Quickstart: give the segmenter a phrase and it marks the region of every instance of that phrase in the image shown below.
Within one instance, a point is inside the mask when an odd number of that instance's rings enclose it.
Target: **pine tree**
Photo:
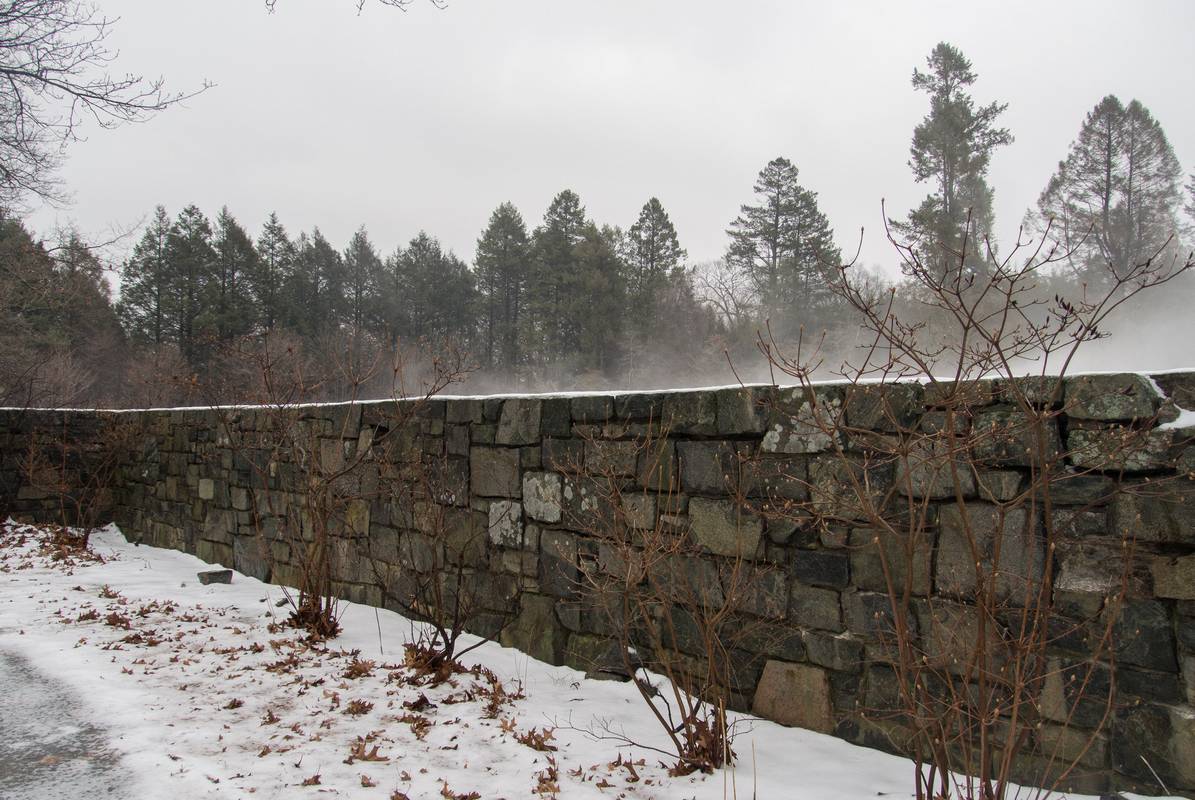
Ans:
[[[523,329],[537,360],[542,364],[576,353],[576,336],[578,328],[575,320],[570,318],[571,300],[581,290],[582,278],[574,247],[582,240],[587,222],[584,209],[577,194],[567,189],[557,194],[546,211],[543,221],[533,234],[532,277],[528,289],[527,313]]]
[[[316,227],[310,236],[303,232],[294,246],[294,256],[289,273],[285,278],[282,307],[282,324],[308,338],[318,337],[335,330],[338,325],[337,315],[343,303],[344,266],[341,256]]]
[[[204,309],[204,301],[214,270],[215,254],[211,244],[212,230],[209,221],[197,206],[189,205],[180,212],[167,237],[166,259],[170,275],[172,322],[175,337],[184,358],[194,367],[203,361],[202,347],[211,332],[202,330],[199,323]]]
[[[173,316],[172,272],[168,258],[168,240],[171,224],[165,208],[159,205],[155,210],[153,218],[122,269],[121,292],[117,313],[125,332],[136,342],[157,346],[176,340],[171,323]]]
[[[523,218],[513,204],[508,202],[500,205],[492,214],[486,229],[478,240],[475,261],[481,309],[480,325],[484,352],[484,362],[487,367],[514,368],[520,361],[519,334],[520,316],[524,299],[530,256],[528,234]]]
[[[817,206],[817,194],[799,184],[797,168],[785,158],[778,157],[767,164],[759,174],[754,187],[759,205],[742,205],[740,216],[733,221],[727,231],[730,241],[726,258],[730,265],[747,276],[763,308],[781,322],[802,323],[834,302],[827,280],[827,272],[839,263],[841,256],[833,241],[833,232],[825,216]]]
[[[626,237],[625,260],[627,269],[626,284],[629,316],[642,336],[649,328],[654,312],[657,297],[664,291],[668,283],[678,270],[687,253],[680,246],[674,225],[658,199],[653,197],[645,203],[635,224],[631,226]]]
[[[912,86],[930,97],[930,111],[913,131],[909,165],[918,182],[929,182],[934,189],[917,208],[910,212],[905,223],[893,221],[893,226],[913,241],[920,257],[940,274],[960,274],[960,264],[975,270],[986,269],[984,238],[991,238],[993,226],[993,192],[985,180],[994,149],[1014,141],[1008,129],[996,127],[996,120],[1008,105],[994,102],[977,108],[967,89],[977,80],[971,64],[958,49],[942,41],[933,50],[927,60],[928,71],[913,70]]]
[[[423,339],[437,345],[450,338],[464,343],[472,335],[474,327],[476,298],[475,279],[465,263],[450,252],[445,252],[438,240],[421,231],[394,259],[392,266],[402,312],[395,327],[397,334],[408,339]]]
[[[249,282],[253,300],[257,310],[257,325],[262,331],[269,332],[282,320],[285,301],[283,289],[289,278],[295,258],[295,250],[276,214],[272,212],[267,220],[257,241],[257,258]]]
[[[1187,195],[1186,203],[1184,209],[1188,219],[1188,225],[1191,226],[1191,234],[1195,234],[1195,173],[1192,173],[1186,187]]]
[[[213,273],[209,288],[205,323],[214,329],[220,341],[226,342],[246,334],[253,330],[255,324],[254,303],[249,287],[253,276],[259,272],[257,252],[248,234],[232,216],[225,205],[217,215],[212,246],[214,252]]]
[[[71,404],[112,399],[113,381],[105,381],[103,377],[118,374],[123,362],[125,341],[111,303],[101,263],[75,230],[65,231],[52,251],[33,238],[25,227],[16,219],[0,219],[0,403],[24,406],[33,403]]]
[[[1038,224],[1043,228],[1050,222],[1050,234],[1070,256],[1078,276],[1090,285],[1104,287],[1117,276],[1148,259],[1159,257],[1168,246],[1175,245],[1181,199],[1181,167],[1158,121],[1135,99],[1126,108],[1117,97],[1107,95],[1086,117],[1074,142],[1038,201]]]
[[[339,316],[341,321],[350,327],[354,333],[376,329],[379,324],[379,308],[378,283],[382,270],[382,261],[369,239],[366,229],[362,226],[353,235],[343,255],[343,284],[342,305]]]
[[[621,352],[622,324],[625,312],[625,265],[620,255],[624,245],[621,230],[607,226],[600,228],[590,221],[584,227],[574,249],[578,281],[566,295],[565,311],[572,325],[570,356],[575,353],[580,368],[611,376],[617,372],[622,365]]]

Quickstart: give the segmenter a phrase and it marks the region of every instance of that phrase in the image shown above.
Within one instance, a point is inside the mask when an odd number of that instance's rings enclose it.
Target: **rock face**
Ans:
[[[335,592],[347,599],[378,604],[419,581],[462,594],[472,607],[469,628],[549,662],[571,664],[595,677],[619,678],[654,654],[619,641],[627,594],[650,584],[662,595],[641,608],[636,624],[668,622],[666,643],[682,668],[699,670],[707,653],[701,618],[720,618],[732,708],[891,750],[905,740],[891,638],[901,625],[928,664],[956,677],[980,638],[989,649],[998,642],[975,601],[990,588],[1004,626],[1028,607],[1048,575],[1055,610],[1036,737],[1082,759],[1090,793],[1122,789],[1195,793],[1195,430],[1174,427],[1178,407],[1195,410],[1195,374],[1086,376],[1065,380],[932,382],[877,386],[743,387],[706,391],[551,397],[464,398],[426,403],[405,418],[394,403],[303,408],[303,462],[290,461],[291,448],[270,448],[272,409],[247,409],[228,419],[203,409],[126,413],[0,411],[0,513],[55,519],[64,498],[29,480],[21,466],[30,447],[66,433],[82,454],[71,502],[89,499],[88,453],[103,454],[111,441],[132,440],[116,475],[92,497],[131,539],[187,551],[252,576],[294,586],[315,538],[330,536]],[[1047,493],[1033,483],[1045,460],[1055,478]],[[331,484],[305,496],[321,473],[342,469]]]

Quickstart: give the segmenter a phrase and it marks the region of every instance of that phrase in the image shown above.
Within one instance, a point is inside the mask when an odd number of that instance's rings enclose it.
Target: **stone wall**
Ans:
[[[288,458],[268,449],[272,413],[263,409],[120,412],[0,412],[0,512],[52,518],[62,506],[47,481],[30,482],[22,466],[30,449],[68,439],[72,444],[71,480],[86,485],[88,454],[114,441],[126,449],[108,492],[92,492],[131,539],[190,552],[267,580],[294,585],[303,531],[283,531],[305,487],[303,458],[357,465],[335,480],[352,484],[338,537],[337,591],[349,600],[388,605],[378,577],[412,569],[439,535],[478,539],[461,557],[486,611],[474,623],[510,644],[547,661],[608,673],[609,625],[585,601],[577,585],[607,555],[595,524],[613,483],[630,499],[618,520],[629,532],[671,530],[694,546],[682,570],[690,578],[716,585],[730,562],[759,566],[745,614],[757,616],[771,633],[737,659],[735,703],[772,719],[891,749],[894,729],[871,714],[892,691],[877,619],[890,607],[875,530],[851,521],[848,469],[831,437],[809,424],[807,400],[797,389],[753,388],[644,394],[444,399],[414,408],[392,403],[314,406],[297,415],[316,452]],[[1157,787],[1153,769],[1172,791],[1195,794],[1195,453],[1180,408],[1195,409],[1195,373],[1153,376],[1115,375],[1071,378],[1057,396],[1030,386],[1027,395],[1065,411],[1049,423],[1046,446],[1064,451],[1076,478],[1059,484],[1045,513],[1062,533],[1049,554],[1018,536],[1042,523],[999,513],[1031,479],[1023,448],[989,438],[963,485],[969,521],[1009,548],[1023,574],[1052,581],[1056,605],[1082,635],[1108,627],[1106,599],[1124,576],[1129,596],[1112,626],[1115,669],[1098,673],[1106,692],[1115,685],[1114,709],[1071,784],[1086,790]],[[900,475],[899,463],[866,474],[879,491],[905,484],[894,496],[926,505],[932,525],[908,577],[923,632],[944,624],[930,608],[965,608],[971,555],[960,547],[960,506],[936,474]],[[942,388],[903,384],[862,389],[827,385],[816,393],[854,429],[896,438],[942,424]],[[1073,688],[1056,679],[1043,696],[1040,731],[1067,753],[1067,738],[1084,739],[1062,725],[1098,727],[1103,715],[1072,701]],[[398,439],[402,457],[435,462],[438,487],[419,496],[388,490],[390,459],[379,448],[397,415],[408,418]],[[1006,385],[993,381],[967,385],[967,421],[977,429],[1004,424],[1018,415]],[[1050,648],[1051,663],[1079,662],[1092,651],[1089,639],[1061,634]],[[1129,567],[1121,543],[1126,532],[1134,539]],[[1116,448],[1131,435],[1131,450]]]

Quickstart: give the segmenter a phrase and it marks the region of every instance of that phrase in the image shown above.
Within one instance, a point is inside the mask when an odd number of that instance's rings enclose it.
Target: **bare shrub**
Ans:
[[[725,528],[720,541],[700,543],[680,514],[682,502],[666,426],[650,422],[632,438],[615,441],[587,437],[587,478],[574,465],[570,479],[585,499],[568,524],[591,538],[597,549],[580,559],[579,596],[583,611],[598,616],[620,663],[595,665],[606,671],[619,671],[632,679],[643,701],[672,742],[673,774],[706,773],[733,762],[735,729],[726,715],[730,707],[742,706],[763,662],[747,653],[765,650],[767,637],[781,635],[766,620],[784,615],[785,608],[772,609],[761,590],[777,570],[759,559],[761,547],[757,514],[741,491],[743,463],[736,459],[725,478],[732,499],[724,504]],[[623,736],[606,726],[597,736],[622,740]],[[638,465],[636,480],[628,480],[626,463]],[[608,432],[616,436],[626,433],[616,425]]]
[[[1108,501],[1124,471],[1149,450],[1153,410],[1092,443],[1074,430],[1062,441],[1070,405],[1063,391],[1065,374],[1080,345],[1102,336],[1106,317],[1129,298],[1166,283],[1193,265],[1147,261],[1111,276],[1107,291],[1073,298],[1039,296],[1037,281],[1066,254],[1021,242],[1006,255],[955,253],[957,267],[943,271],[922,264],[919,248],[892,240],[928,316],[909,322],[899,313],[894,292],[883,295],[856,286],[849,264],[834,270],[834,290],[856,313],[869,340],[839,371],[846,387],[817,386],[811,377],[820,364],[818,350],[787,352],[765,333],[757,344],[774,370],[798,382],[797,390],[782,390],[776,410],[804,435],[820,436],[821,466],[810,473],[809,501],[791,510],[809,525],[853,527],[853,544],[878,558],[883,577],[883,602],[871,610],[879,667],[891,675],[883,704],[867,714],[896,748],[914,756],[917,797],[1005,798],[1016,781],[1030,782],[1041,797],[1078,779],[1114,708],[1115,654],[1112,638],[1126,593],[1132,588],[1134,543],[1131,530],[1113,543],[1119,566],[1107,576],[1095,607],[1075,605],[1054,584],[1053,557],[1088,509]],[[1050,686],[1064,687],[1070,712],[1044,714]],[[1080,638],[1083,657],[1059,657]],[[935,589],[929,590],[932,557]]]
[[[428,376],[415,386],[410,385],[401,351],[392,355],[370,342],[349,334],[341,357],[321,364],[312,363],[289,343],[264,343],[230,352],[251,366],[262,396],[257,408],[214,407],[221,420],[220,444],[232,450],[235,458],[251,471],[250,508],[260,554],[275,563],[274,546],[288,556],[297,594],[285,590],[293,624],[319,639],[338,633],[338,578],[344,566],[342,553],[368,551],[368,519],[371,502],[392,499],[379,476],[394,450],[404,450],[403,439],[414,429],[432,397],[465,374],[464,355],[452,352],[447,360],[432,357]],[[391,394],[375,424],[362,425],[361,392],[388,376]],[[309,398],[322,396],[330,382],[347,395],[341,406],[309,406]]]

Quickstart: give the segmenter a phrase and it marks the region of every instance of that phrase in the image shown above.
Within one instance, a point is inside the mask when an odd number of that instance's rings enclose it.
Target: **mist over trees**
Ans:
[[[1133,265],[1177,251],[1181,197],[1182,168],[1158,122],[1137,99],[1125,105],[1114,95],[1103,98],[1084,119],[1078,135],[1040,196],[1035,220],[1039,228],[1070,253],[1070,262],[1077,278],[1093,287],[1101,287],[1113,276],[1125,274]]]
[[[253,400],[255,362],[289,357],[305,371],[328,375],[327,398],[337,400],[337,384],[369,364],[463,358],[473,391],[687,385],[732,380],[727,361],[744,377],[767,378],[749,369],[761,331],[779,343],[823,337],[830,361],[850,353],[858,330],[832,286],[844,257],[831,222],[819,206],[816,188],[802,184],[798,163],[780,155],[764,164],[752,184],[746,175],[739,214],[727,222],[725,255],[712,262],[692,263],[664,202],[654,195],[625,220],[593,220],[576,190],[563,188],[535,215],[504,201],[480,225],[472,259],[447,250],[429,229],[386,253],[362,226],[344,243],[332,243],[317,227],[297,232],[272,212],[258,231],[246,230],[230,208],[154,208],[119,270],[119,298],[111,297],[100,258],[72,232],[42,243],[9,210],[0,226],[0,399],[6,404],[81,404],[126,405]],[[1195,237],[1195,174],[1187,179],[1159,121],[1138,101],[1107,96],[1077,125],[1077,135],[1026,218],[1026,229],[1065,256],[1039,289],[1046,296],[1085,292],[1150,259],[1183,258]],[[929,110],[910,137],[910,175],[930,191],[904,218],[889,220],[891,237],[944,278],[998,269],[989,169],[993,155],[1014,139],[998,122],[1007,102],[976,103],[971,94],[980,76],[959,49],[941,42],[913,74],[912,88],[927,95]],[[886,282],[860,264],[847,270],[863,292],[889,292],[895,308],[933,329],[935,314],[907,281]],[[1185,279],[1174,284],[1166,302],[1183,309],[1194,293]]]

